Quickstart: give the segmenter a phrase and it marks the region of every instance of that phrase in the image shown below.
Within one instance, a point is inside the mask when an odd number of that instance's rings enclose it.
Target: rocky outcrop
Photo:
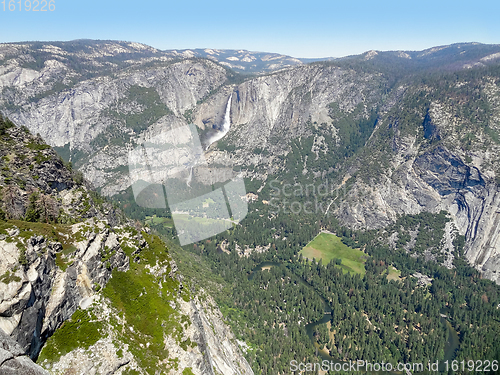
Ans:
[[[186,369],[197,375],[253,375],[253,371],[241,352],[239,345],[212,298],[201,291],[202,298],[194,297],[190,302],[178,297],[174,303],[177,311],[183,316],[184,326],[180,340],[183,344],[179,345],[179,338],[174,335],[169,335],[164,338],[164,348],[168,354],[168,358],[157,358],[160,363],[172,363],[176,365],[163,373],[174,375],[182,373]],[[40,364],[52,374],[57,375],[71,373],[76,375],[99,374],[120,374],[130,370],[140,371],[144,369],[142,362],[137,357],[137,348],[133,348],[133,343],[126,338],[123,331],[136,332],[135,328],[128,325],[124,319],[117,324],[108,324],[120,314],[104,297],[96,296],[95,304],[91,308],[97,320],[103,323],[101,338],[94,344],[86,348],[77,348],[63,355],[55,361],[43,360]],[[157,277],[161,277],[165,269],[159,268],[153,271]],[[176,278],[175,271],[172,276]]]
[[[0,261],[0,273],[5,276],[0,284],[0,328],[18,342],[26,353],[35,359],[46,340],[65,320],[69,319],[78,307],[92,302],[96,285],[104,286],[110,277],[112,269],[128,270],[128,259],[120,247],[120,242],[130,237],[118,236],[105,227],[105,223],[89,221],[72,226],[68,235],[75,240],[75,248],[71,251],[63,250],[61,243],[50,241],[42,236],[34,236],[23,241],[18,228],[14,227],[9,235],[0,240],[0,249],[5,256]],[[100,260],[106,255],[105,248],[110,254],[108,267]],[[19,264],[21,250],[26,261]],[[93,229],[90,233],[84,230],[84,225]],[[83,237],[81,241],[72,236]],[[98,233],[93,232],[97,229]]]
[[[50,365],[41,363],[48,369],[47,374],[65,374],[69,373],[74,374],[88,375],[105,374],[122,374],[120,370],[127,366],[137,366],[131,354],[126,350],[122,356],[118,355],[116,346],[109,337],[101,339],[87,350],[80,348],[73,351],[61,357],[58,362]]]
[[[216,306],[215,302],[210,297],[205,300],[197,300],[192,302],[193,307],[191,317],[192,321],[198,327],[200,334],[200,346],[207,348],[207,356],[215,374],[219,373],[231,375],[249,375],[254,373],[243,356],[241,349],[232,332],[224,321],[222,314]]]
[[[251,370],[234,341],[227,341],[232,335],[218,316],[199,324],[195,317],[196,297],[191,302],[184,291],[183,279],[161,240],[149,234],[149,229],[136,227],[116,208],[88,188],[88,183],[70,169],[40,137],[33,137],[26,129],[17,127],[0,116],[0,161],[3,173],[0,179],[0,347],[0,374],[48,374],[31,361],[42,355],[45,359],[42,365],[55,374],[119,374],[124,368],[142,371],[158,371],[167,369],[172,374],[178,374],[180,358],[186,359],[182,369],[189,368],[196,374],[212,374],[214,362],[223,374],[252,374]],[[140,311],[151,317],[147,324],[157,324],[157,330],[165,330],[165,342],[144,358],[140,353],[149,347],[150,336],[142,334],[133,317],[125,314],[123,304],[115,302],[123,285],[114,285],[114,297],[104,297],[103,291],[114,275],[125,275],[138,283],[125,294],[139,292],[137,299],[147,294],[146,299],[162,305],[171,312],[159,319],[157,309],[147,305],[152,311]],[[70,336],[77,335],[80,328],[70,329],[71,324],[86,324],[87,333],[75,343]],[[219,327],[220,332],[204,333],[208,326]],[[123,335],[124,328],[134,334],[128,337]],[[137,335],[145,341],[132,342]],[[138,305],[126,306],[136,312]],[[139,268],[142,278],[135,278]],[[92,335],[92,342],[87,343],[88,335]],[[218,309],[212,301],[211,309]]]
[[[0,329],[0,374],[5,375],[17,375],[21,374],[26,375],[49,375],[49,373],[39,366],[34,363],[26,356],[24,351],[19,344],[8,335]]]
[[[105,285],[113,268],[128,269],[128,259],[123,252],[115,234],[111,233],[106,219],[109,203],[97,205],[81,179],[70,170],[56,153],[38,137],[32,136],[26,128],[19,128],[1,117],[0,122],[2,136],[0,149],[2,168],[0,179],[0,210],[1,216],[0,246],[0,328],[20,345],[24,352],[34,359],[49,336],[87,299],[92,297],[95,285]],[[115,215],[114,225],[126,222],[120,215]],[[102,263],[102,257],[108,258],[108,268]]]

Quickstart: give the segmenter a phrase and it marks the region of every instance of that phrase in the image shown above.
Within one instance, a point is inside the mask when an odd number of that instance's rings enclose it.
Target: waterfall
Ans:
[[[229,132],[230,128],[230,112],[232,97],[232,93],[228,100],[222,125],[221,125],[219,130],[209,138],[207,144],[206,149],[213,143],[221,139]]]
[[[202,144],[205,151],[207,150],[211,144],[221,139],[229,132],[230,128],[230,111],[232,99],[232,92],[226,106],[224,117],[223,121],[220,127],[212,133],[211,131],[206,139]],[[198,157],[188,166],[189,170],[189,174],[186,180],[186,185],[191,188],[191,184],[193,177],[193,168],[200,162]]]

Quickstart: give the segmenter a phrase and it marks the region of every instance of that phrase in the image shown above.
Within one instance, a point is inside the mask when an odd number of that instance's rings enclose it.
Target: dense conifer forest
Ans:
[[[246,227],[236,227],[213,238],[181,249],[170,241],[186,268],[195,258],[211,269],[210,273],[192,273],[192,285],[218,285],[213,291],[226,318],[240,339],[251,347],[247,354],[256,373],[267,374],[291,374],[290,364],[292,360],[311,362],[322,360],[317,355],[319,351],[327,353],[335,360],[345,361],[361,359],[376,362],[423,362],[450,359],[463,360],[500,359],[500,287],[489,280],[481,279],[481,275],[462,259],[463,237],[456,235],[454,268],[448,269],[433,260],[425,261],[419,249],[438,247],[442,230],[449,219],[444,211],[438,214],[426,213],[402,217],[393,225],[383,230],[355,231],[339,226],[335,219],[327,216],[321,220],[313,216],[280,215],[270,222],[255,214],[250,213]],[[340,258],[325,264],[320,260],[307,261],[298,253],[321,229],[336,233],[346,245],[363,249],[367,257],[364,276],[342,271]],[[323,318],[323,297],[332,310],[330,322],[314,327],[312,342],[305,325]],[[239,256],[237,248],[246,245],[252,247],[268,241],[272,244],[268,250],[245,257]],[[458,348],[445,359],[446,345],[449,333],[446,322],[458,336]],[[420,285],[413,275],[418,272],[433,279],[429,285]],[[392,250],[384,240],[392,233],[399,233],[399,240]],[[159,225],[154,228],[171,240],[174,233],[172,229]],[[405,250],[409,234],[417,231],[412,251]],[[399,280],[388,280],[389,267],[400,271]],[[264,271],[256,267],[264,262],[272,262]]]

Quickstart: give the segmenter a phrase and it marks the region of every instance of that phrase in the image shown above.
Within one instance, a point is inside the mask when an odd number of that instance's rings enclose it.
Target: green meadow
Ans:
[[[145,222],[146,224],[151,225],[159,225],[161,224],[166,227],[172,228],[173,226],[173,219],[164,217],[158,217],[155,215],[151,216],[147,216]]]
[[[350,272],[357,273],[363,276],[365,273],[365,269],[364,264],[368,256],[359,249],[353,249],[344,244],[339,237],[329,233],[321,233],[317,236],[302,249],[300,253],[305,258],[311,260],[314,258],[318,262],[321,258],[323,264],[327,264],[334,259],[341,259],[341,263],[339,266],[346,272]]]
[[[388,268],[387,279],[390,280],[398,281],[401,280],[401,271],[392,266],[389,266]]]

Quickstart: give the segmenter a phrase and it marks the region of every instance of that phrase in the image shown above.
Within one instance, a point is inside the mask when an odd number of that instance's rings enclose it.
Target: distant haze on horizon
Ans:
[[[252,53],[274,53],[299,59],[308,59],[313,60],[318,59],[339,58],[360,55],[370,51],[383,52],[416,52],[457,44],[470,44],[500,45],[500,43],[485,43],[474,41],[457,41],[446,44],[425,46],[421,48],[415,48],[383,49],[371,48],[357,52],[341,55],[334,56],[330,55],[306,56],[298,56],[277,51],[271,50],[254,50],[246,48],[217,48],[209,46],[205,47],[196,47],[192,48],[188,47],[178,48],[163,48],[139,41],[135,40],[103,39],[98,39],[80,38],[82,39],[62,40],[33,40],[0,42],[0,43],[35,43],[39,42],[44,43],[51,43],[81,41],[107,41],[114,42],[137,43],[145,45],[156,49],[160,51],[178,51],[193,50],[235,51],[246,51]]]
[[[342,58],[352,56],[361,55],[370,51],[383,52],[416,52],[457,44],[475,44],[496,45],[500,45],[500,43],[485,43],[474,41],[457,41],[446,44],[438,45],[432,45],[420,48],[410,48],[388,49],[381,49],[371,48],[357,52],[344,55],[333,56],[329,55],[313,56],[297,56],[275,51],[259,50],[252,50],[244,48],[216,48],[212,47],[180,48],[159,48],[149,45],[152,47],[162,51],[173,51],[196,50],[212,50],[216,51],[219,50],[247,51],[253,53],[275,53],[299,59],[312,59],[310,60],[328,58]],[[134,42],[132,41],[123,41],[126,42]]]
[[[55,12],[35,12],[17,9],[11,12],[0,3],[0,42],[41,41],[66,41],[79,39],[121,40],[143,43],[162,50],[205,48],[273,52],[300,58],[341,57],[358,54],[371,50],[422,50],[437,46],[465,42],[477,42],[487,44],[500,44],[500,24],[497,17],[500,12],[500,1],[478,1],[474,3],[462,1],[435,1],[403,2],[392,0],[347,2],[343,1],[317,1],[304,4],[300,2],[277,0],[272,2],[260,0],[249,3],[227,1],[205,2],[198,0],[182,3],[178,2],[154,0],[138,2],[83,0],[55,0]]]

